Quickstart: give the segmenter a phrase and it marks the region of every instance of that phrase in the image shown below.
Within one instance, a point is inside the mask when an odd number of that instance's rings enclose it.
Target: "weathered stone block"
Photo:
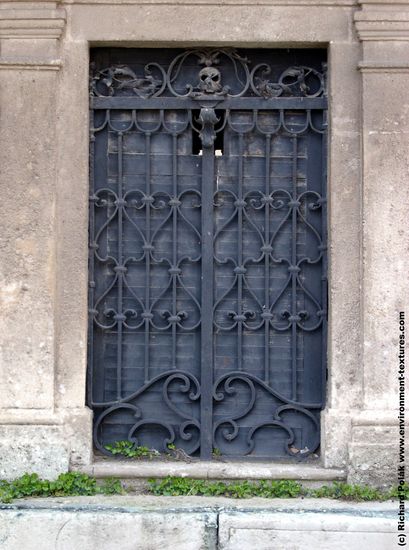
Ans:
[[[250,548],[257,548],[257,550],[280,550],[287,548],[293,550],[317,549],[334,550],[359,550],[364,547],[372,550],[383,550],[394,547],[396,536],[395,532],[396,528],[393,518],[371,517],[364,517],[341,512],[335,513],[287,513],[279,512],[274,514],[265,512],[253,513],[234,512],[221,512],[219,520],[219,550],[240,550]]]
[[[2,426],[0,428],[0,478],[11,479],[18,477],[25,473],[37,473],[41,476],[50,479],[56,478],[59,474],[68,470],[69,464],[70,452],[62,426],[27,425],[23,426],[17,425]]]

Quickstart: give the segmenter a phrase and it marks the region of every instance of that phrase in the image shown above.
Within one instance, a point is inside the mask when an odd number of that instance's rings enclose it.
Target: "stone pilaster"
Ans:
[[[40,472],[51,476],[67,469],[72,448],[67,442],[74,430],[75,416],[55,409],[56,321],[57,304],[56,295],[56,259],[59,253],[56,237],[56,189],[58,142],[56,129],[59,73],[62,65],[60,58],[60,40],[65,30],[65,11],[54,2],[4,3],[0,8],[0,149],[2,213],[0,220],[0,244],[1,248],[0,281],[0,477],[18,475],[27,470]]]
[[[362,205],[362,352],[363,385],[360,410],[352,419],[352,438],[349,446],[350,480],[377,483],[396,481],[398,457],[398,417],[398,329],[399,311],[409,312],[409,188],[408,184],[409,164],[409,4],[405,1],[360,0],[361,10],[355,13],[355,25],[363,47],[363,57],[359,67],[362,77],[362,154],[363,158]]]

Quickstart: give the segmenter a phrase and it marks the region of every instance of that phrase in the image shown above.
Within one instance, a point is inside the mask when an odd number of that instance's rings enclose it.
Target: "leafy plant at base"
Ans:
[[[258,492],[257,496],[263,497],[270,498],[274,495],[274,498],[295,498],[302,495],[304,490],[300,483],[296,482],[292,480],[277,480],[267,481],[263,480],[259,482]]]
[[[335,482],[330,486],[325,486],[312,490],[311,491],[309,496],[317,498],[322,497],[327,498],[357,501],[385,500],[390,498],[390,493],[383,493],[377,489],[368,486],[352,485],[341,482]]]
[[[400,486],[393,487],[390,491],[390,498],[398,499],[402,498],[400,497],[402,496],[404,500],[409,500],[409,484],[405,482]]]
[[[149,492],[154,495],[169,496],[187,496],[191,495],[212,496],[224,496],[237,499],[254,497],[273,498],[290,498],[305,497],[338,499],[354,501],[363,501],[395,499],[402,497],[409,501],[409,485],[405,483],[398,490],[396,486],[384,491],[363,485],[352,485],[340,482],[314,489],[305,488],[298,482],[291,480],[264,480],[256,482],[240,481],[232,483],[169,476],[161,480],[149,479]],[[64,496],[83,496],[123,494],[124,490],[119,479],[107,478],[100,485],[95,478],[76,472],[67,472],[59,475],[57,479],[53,481],[42,479],[36,474],[26,474],[12,481],[0,480],[0,502],[8,503],[17,498],[31,497]]]
[[[324,498],[358,501],[382,501],[398,497],[400,492],[409,501],[409,486],[405,485],[400,491],[396,487],[383,491],[368,486],[352,485],[341,482],[335,482],[331,485],[313,489],[306,488],[296,481],[290,480],[277,480],[253,482],[245,481],[230,483],[218,481],[200,480],[168,476],[161,480],[149,479],[150,493],[160,496],[187,496],[191,495],[214,496],[223,496],[240,499],[253,497],[272,498],[294,498],[301,497]]]
[[[135,447],[133,442],[127,440],[123,440],[104,446],[109,451],[114,455],[121,455],[128,458],[148,458],[150,459],[160,454],[159,452],[153,449],[143,446],[139,446]]]
[[[214,496],[225,496],[233,498],[248,498],[256,496],[268,498],[292,498],[301,495],[302,491],[302,487],[299,483],[289,480],[285,481],[262,481],[255,483],[247,481],[243,481],[232,483],[227,483],[219,481],[197,480],[193,479],[176,477],[168,477],[158,481],[154,479],[149,479],[150,490],[154,495],[175,496],[187,496],[191,495]]]
[[[31,497],[64,496],[91,496],[99,494],[120,494],[124,492],[120,480],[109,478],[105,480],[101,485],[97,484],[96,479],[84,474],[77,472],[67,472],[59,475],[57,479],[53,481],[42,479],[35,473],[29,474],[27,473],[20,477],[12,481],[0,480],[0,502],[8,503],[17,498]]]

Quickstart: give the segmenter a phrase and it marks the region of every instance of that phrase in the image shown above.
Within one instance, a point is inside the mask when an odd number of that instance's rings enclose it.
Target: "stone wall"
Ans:
[[[322,467],[348,471],[349,479],[379,484],[396,480],[397,446],[398,311],[409,310],[409,188],[407,181],[409,170],[409,2],[405,0],[152,0],[80,0],[24,2],[16,1],[0,3],[0,149],[2,213],[0,220],[0,477],[13,477],[29,469],[51,477],[71,467],[92,465],[92,415],[85,405],[87,317],[88,98],[88,59],[90,45],[154,47],[219,44],[252,47],[329,46],[329,238],[330,300],[328,356],[329,368],[327,408],[323,414]]]

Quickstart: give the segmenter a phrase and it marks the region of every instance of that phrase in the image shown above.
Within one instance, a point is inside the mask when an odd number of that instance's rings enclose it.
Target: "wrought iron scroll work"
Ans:
[[[254,93],[259,96],[266,98],[271,98],[283,96],[291,96],[313,98],[326,95],[326,64],[323,64],[322,72],[307,66],[291,66],[281,73],[277,81],[271,80],[267,77],[273,71],[268,64],[262,63],[253,68],[251,74],[251,85]]]
[[[94,425],[94,442],[98,450],[107,456],[111,456],[104,443],[103,431],[115,417],[115,415],[121,415],[121,422],[128,427],[125,438],[133,443],[135,448],[139,445],[138,432],[148,426],[162,429],[166,435],[156,450],[163,452],[168,451],[168,445],[177,442],[186,444],[188,454],[194,454],[200,446],[200,424],[198,420],[185,412],[172,400],[176,388],[180,394],[185,394],[192,403],[198,402],[200,398],[200,386],[198,380],[189,373],[181,371],[168,371],[154,378],[127,398],[111,403],[106,403],[101,407],[100,412]],[[155,415],[153,411],[147,417],[139,403],[139,399],[156,385],[161,386],[162,400],[168,410],[167,417],[171,413],[177,418],[179,423],[177,432],[172,422],[164,420],[163,410],[158,410]],[[174,386],[172,393],[169,387]]]
[[[262,429],[273,428],[287,434],[287,442],[283,447],[287,455],[305,457],[314,452],[319,444],[319,426],[316,414],[321,406],[319,402],[304,404],[300,398],[299,383],[299,368],[300,340],[307,335],[321,330],[326,316],[325,305],[308,286],[311,281],[311,269],[319,267],[325,259],[325,233],[316,222],[323,219],[322,211],[325,204],[325,196],[315,190],[307,188],[304,178],[300,178],[299,163],[305,163],[307,152],[302,136],[309,132],[320,134],[325,131],[325,124],[320,130],[312,121],[309,111],[290,115],[287,122],[282,111],[276,117],[275,123],[267,129],[262,127],[259,112],[234,114],[228,111],[225,116],[230,139],[235,139],[236,146],[228,172],[235,177],[234,185],[230,185],[228,177],[220,183],[213,197],[219,220],[214,236],[215,264],[219,266],[222,278],[227,281],[214,304],[214,319],[215,333],[235,338],[237,371],[223,376],[216,382],[214,389],[215,408],[214,445],[227,451],[236,442],[246,455],[254,451],[256,434]],[[277,391],[270,359],[270,338],[280,333],[291,342],[289,364],[290,379],[286,385],[286,395]],[[256,138],[258,151],[264,141],[265,183],[253,188],[249,172],[245,175],[246,153]],[[264,373],[261,377],[250,373],[244,358],[250,338],[256,338],[261,331],[265,333],[264,344]],[[284,179],[281,171],[281,180],[286,186],[278,184],[272,164],[273,142],[276,151],[281,147],[282,160],[290,163]],[[262,399],[270,403],[271,415],[255,412]],[[239,396],[233,386],[233,381],[247,388]],[[257,274],[264,271],[264,289],[261,289]],[[227,401],[234,413],[225,413]],[[261,352],[256,358],[262,362],[263,356]],[[243,450],[243,432],[247,447]],[[224,383],[224,392],[218,391]],[[283,241],[288,244],[283,250]]]
[[[305,458],[317,450],[320,440],[319,424],[317,418],[310,410],[317,407],[313,404],[294,402],[281,395],[267,384],[255,376],[238,372],[231,372],[217,379],[214,385],[214,392],[213,397],[216,403],[237,399],[238,392],[235,384],[241,383],[248,387],[247,402],[229,418],[221,418],[214,423],[213,431],[214,445],[218,446],[218,437],[230,444],[239,437],[240,420],[244,420],[252,411],[256,405],[257,393],[257,388],[269,396],[272,402],[276,404],[271,414],[262,421],[254,424],[248,431],[246,437],[246,448],[242,451],[244,455],[248,455],[254,450],[256,433],[261,429],[271,427],[282,431],[288,436],[284,449],[288,456],[293,457]],[[301,440],[295,429],[297,425],[297,416],[302,418],[301,423],[309,423],[313,429],[309,431],[306,439]],[[289,414],[292,410],[296,414],[295,421]]]
[[[268,63],[261,63],[252,67],[251,60],[240,55],[236,49],[218,48],[217,49],[189,50],[178,55],[166,67],[154,62],[145,65],[142,72],[138,74],[127,65],[117,65],[96,71],[91,75],[90,90],[91,96],[106,97],[134,95],[144,99],[170,95],[179,98],[190,98],[200,100],[235,98],[251,95],[262,97],[267,99],[281,97],[299,97],[314,98],[326,95],[326,64],[323,64],[321,71],[307,66],[290,66],[277,75],[277,79],[268,79],[274,70]],[[195,79],[191,82],[184,79],[184,70],[193,57],[198,65]],[[229,68],[229,83],[226,83],[226,68]],[[230,74],[234,74],[233,81]]]

